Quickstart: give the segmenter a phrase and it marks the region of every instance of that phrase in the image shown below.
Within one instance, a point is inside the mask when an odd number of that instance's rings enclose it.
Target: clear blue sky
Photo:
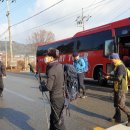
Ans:
[[[60,3],[54,7],[31,19],[23,23],[11,28],[12,32],[12,39],[21,42],[25,43],[28,37],[32,32],[37,31],[41,29],[44,29],[48,31],[52,31],[55,35],[56,36],[56,40],[64,38],[73,36],[76,32],[80,31],[83,29],[81,27],[77,27],[76,21],[75,21],[78,16],[81,16],[81,11],[83,7],[84,11],[84,17],[89,15],[93,16],[88,20],[90,21],[85,22],[85,29],[87,29],[102,25],[110,22],[119,20],[125,18],[130,17],[130,0],[65,0]],[[15,2],[10,4],[10,8],[11,16],[10,14],[11,21],[11,25],[13,25],[39,12],[40,11],[45,9],[56,3],[61,0],[16,0],[16,4]],[[4,32],[7,28],[8,27],[6,13],[6,6],[5,4],[6,0],[5,0],[4,4],[0,2],[0,40],[4,39],[4,37],[8,37],[8,34],[5,34],[5,35],[1,37],[2,32]],[[44,25],[38,28],[34,29],[31,29],[40,25]]]

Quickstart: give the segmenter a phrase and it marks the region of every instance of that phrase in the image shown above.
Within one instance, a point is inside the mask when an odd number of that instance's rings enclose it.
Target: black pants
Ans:
[[[0,76],[0,93],[2,93],[4,88],[4,86],[2,76]]]
[[[81,88],[83,92],[83,96],[87,95],[86,94],[86,91],[84,83],[84,73],[78,73],[78,80],[79,86],[78,90],[80,94],[80,90]]]
[[[50,122],[50,130],[66,130],[64,123],[63,113],[64,103],[64,99],[62,96],[61,98],[57,98],[49,100],[51,101],[52,108],[51,106]]]

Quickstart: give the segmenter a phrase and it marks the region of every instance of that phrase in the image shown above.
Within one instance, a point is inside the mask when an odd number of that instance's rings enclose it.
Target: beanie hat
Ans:
[[[48,51],[47,55],[50,56],[51,56],[55,59],[58,59],[59,57],[59,50],[58,50],[54,48],[49,48]]]
[[[73,57],[77,57],[78,56],[78,52],[73,52]]]
[[[113,53],[110,55],[110,59],[120,59],[119,54],[117,53]]]

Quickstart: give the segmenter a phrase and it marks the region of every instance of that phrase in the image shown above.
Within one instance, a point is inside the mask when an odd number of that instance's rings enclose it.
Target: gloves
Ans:
[[[41,92],[48,91],[46,85],[45,81],[44,80],[40,83],[39,88],[39,89]]]

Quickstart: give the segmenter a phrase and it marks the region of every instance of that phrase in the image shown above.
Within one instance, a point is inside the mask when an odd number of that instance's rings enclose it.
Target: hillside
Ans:
[[[27,55],[31,54],[35,54],[36,53],[32,50],[34,50],[31,44],[26,44],[18,43],[14,41],[12,43],[13,54],[15,55],[20,54]],[[7,43],[7,50],[9,53],[9,42],[7,41],[0,41],[0,51],[5,51],[5,46],[6,48],[5,44]]]

